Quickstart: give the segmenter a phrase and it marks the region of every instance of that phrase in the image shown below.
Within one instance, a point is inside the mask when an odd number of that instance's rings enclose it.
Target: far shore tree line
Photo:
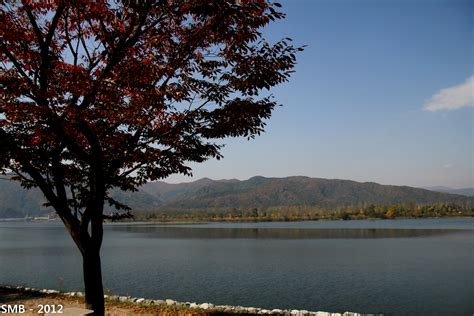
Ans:
[[[425,205],[421,205],[413,203],[407,203],[403,204],[381,205],[370,204],[359,206],[347,206],[335,208],[329,208],[309,206],[288,206],[252,208],[221,208],[190,210],[186,211],[182,210],[142,210],[133,220],[181,221],[281,221],[312,220],[339,219],[344,220],[377,219],[416,218],[450,217],[461,216],[474,216],[474,208],[469,205],[461,205],[453,203],[441,203]]]

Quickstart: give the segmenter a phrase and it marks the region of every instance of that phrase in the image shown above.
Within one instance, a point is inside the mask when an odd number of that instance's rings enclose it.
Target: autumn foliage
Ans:
[[[265,90],[287,80],[294,67],[296,52],[302,49],[293,46],[288,38],[270,45],[263,37],[260,29],[270,22],[285,17],[278,10],[280,4],[257,0],[95,1],[1,1],[0,32],[1,36],[0,169],[6,174],[11,174],[26,187],[39,187],[65,224],[84,257],[98,253],[102,239],[102,221],[104,217],[104,201],[124,211],[128,208],[109,196],[110,189],[134,190],[146,181],[160,179],[175,173],[192,174],[187,162],[202,162],[212,157],[220,158],[220,146],[216,139],[242,136],[252,138],[261,132],[277,103]]]

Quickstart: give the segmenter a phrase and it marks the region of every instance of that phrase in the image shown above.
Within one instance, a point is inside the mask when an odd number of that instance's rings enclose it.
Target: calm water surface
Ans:
[[[258,223],[171,224],[164,225],[143,223],[107,225],[102,253],[105,288],[117,294],[154,298],[170,298],[178,300],[273,308],[292,308],[338,312],[350,311],[392,314],[469,315],[474,314],[474,218],[440,219],[373,221],[337,221]],[[0,227],[0,284],[20,284],[34,287],[82,290],[82,274],[81,257],[61,223],[1,222]]]

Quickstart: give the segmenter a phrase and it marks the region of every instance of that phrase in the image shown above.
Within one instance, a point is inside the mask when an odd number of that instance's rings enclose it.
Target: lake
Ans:
[[[289,308],[338,312],[350,311],[366,313],[448,315],[473,315],[474,308],[474,218],[352,221],[322,221],[254,223],[164,224],[141,223],[125,224],[106,224],[102,253],[104,288],[115,294],[160,299],[170,298],[181,301],[274,308]],[[82,290],[82,263],[80,254],[60,222],[0,222],[0,284],[21,285],[40,288],[54,288],[64,290]]]

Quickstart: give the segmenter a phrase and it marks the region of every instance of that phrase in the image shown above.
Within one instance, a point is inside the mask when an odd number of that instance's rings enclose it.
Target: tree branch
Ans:
[[[25,10],[32,26],[38,41],[40,47],[42,46],[44,42],[43,35],[29,7],[27,6],[25,6]]]
[[[49,47],[55,32],[57,26],[61,16],[65,8],[64,2],[61,3],[56,11],[51,23],[50,27],[45,38],[44,42],[40,45],[41,49],[41,61],[39,82],[40,86],[40,91],[44,94],[47,90],[48,76],[47,71],[50,63],[49,56]],[[47,103],[44,99],[42,103]],[[44,96],[41,97],[44,98]]]
[[[13,54],[2,44],[1,47],[2,47],[5,54],[9,59],[20,74],[28,83],[32,89],[33,93],[36,89],[36,87],[35,85],[31,79],[26,73],[23,69],[22,66]]]
[[[76,65],[77,65],[78,55],[77,51],[75,51],[72,45],[72,39],[70,38],[69,31],[68,15],[68,11],[66,11],[65,18],[65,33],[66,41],[71,53],[73,56],[73,64]]]

